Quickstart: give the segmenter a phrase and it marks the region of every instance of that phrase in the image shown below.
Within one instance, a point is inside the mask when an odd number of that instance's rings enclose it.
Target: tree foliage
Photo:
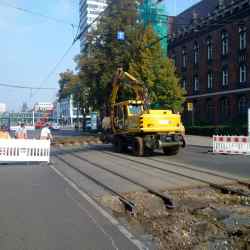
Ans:
[[[126,70],[128,70],[130,60],[134,53],[135,43],[137,42],[136,37],[140,26],[136,23],[137,17],[137,4],[135,0],[129,0],[125,1],[121,0],[111,1],[111,2],[105,14],[101,19],[97,26],[97,29],[89,34],[88,42],[84,52],[76,58],[82,84],[84,84],[90,89],[89,104],[97,109],[105,109],[105,105],[110,94],[111,88],[111,83],[115,72],[118,67],[121,66]],[[125,34],[125,41],[117,41],[117,31],[123,31]]]
[[[28,109],[28,104],[25,102],[23,102],[21,108],[21,112],[27,112],[29,108]]]
[[[181,87],[179,83],[179,79],[176,75],[176,70],[174,65],[172,61],[168,58],[164,56],[161,48],[160,43],[155,43],[158,38],[155,34],[151,26],[149,26],[142,35],[141,41],[142,41],[137,49],[138,52],[136,57],[132,59],[129,68],[129,72],[133,75],[139,80],[145,84],[148,89],[150,99],[152,103],[157,103],[166,108],[172,109],[176,111],[181,111],[181,106],[184,100],[184,96],[185,92]]]
[[[175,69],[171,61],[163,56],[160,43],[156,43],[152,46],[148,46],[159,38],[154,33],[151,27],[145,30],[144,26],[138,22],[138,1],[134,0],[109,0],[109,5],[104,14],[98,22],[95,30],[89,32],[86,45],[83,52],[74,59],[77,65],[78,75],[76,76],[69,70],[61,74],[59,84],[60,86],[59,97],[64,97],[71,93],[77,93],[81,92],[81,109],[84,110],[86,106],[90,106],[94,109],[105,112],[111,91],[113,77],[118,67],[122,66],[124,70],[129,72],[145,83],[149,90],[150,96],[153,102],[163,102],[169,107],[179,111],[183,98],[183,92],[179,85],[179,80],[175,75]],[[120,42],[117,38],[117,32],[122,30],[125,34],[125,40]]]

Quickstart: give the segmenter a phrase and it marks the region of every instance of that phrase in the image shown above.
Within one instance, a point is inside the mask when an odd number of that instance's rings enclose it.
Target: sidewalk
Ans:
[[[212,147],[213,143],[212,145],[212,137],[199,136],[191,135],[186,135],[187,145],[194,146],[208,147]]]

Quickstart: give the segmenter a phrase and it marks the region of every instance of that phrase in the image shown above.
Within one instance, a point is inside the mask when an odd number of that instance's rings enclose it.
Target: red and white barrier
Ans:
[[[49,162],[50,160],[50,141],[48,140],[41,140],[9,139],[1,139],[0,142],[0,163],[3,162]]]
[[[213,136],[213,151],[214,153],[229,154],[239,154],[250,155],[250,137],[244,136],[221,136],[215,135],[217,136]]]

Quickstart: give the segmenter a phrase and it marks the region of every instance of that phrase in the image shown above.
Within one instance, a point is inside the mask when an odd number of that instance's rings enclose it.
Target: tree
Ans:
[[[84,53],[77,57],[76,60],[78,66],[81,83],[90,89],[89,104],[95,109],[104,109],[110,95],[112,78],[117,68],[122,65],[125,70],[128,70],[129,64],[131,57],[134,53],[135,43],[137,43],[136,36],[140,26],[137,22],[137,0],[113,0],[109,2],[109,6],[104,15],[99,22],[96,29],[89,34],[88,43],[86,44]],[[125,41],[118,41],[116,37],[118,31],[123,31],[125,34]]]
[[[124,70],[129,72],[145,83],[148,88],[152,102],[159,102],[167,107],[175,110],[179,110],[184,99],[183,96],[184,92],[179,85],[179,80],[175,74],[175,68],[171,61],[164,56],[159,43],[154,43],[158,38],[151,27],[145,29],[143,24],[138,23],[138,0],[109,0],[109,6],[102,17],[97,24],[96,29],[88,33],[87,40],[84,50],[80,55],[76,56],[75,61],[77,65],[78,74],[76,78],[72,71],[67,71],[61,74],[59,97],[62,97],[70,93],[74,93],[76,80],[78,81],[77,93],[81,92],[80,103],[81,110],[86,110],[86,106],[90,106],[94,109],[106,113],[108,101],[112,90],[112,80],[117,68],[122,66]],[[116,36],[118,31],[123,31],[125,34],[125,40],[119,41]]]
[[[28,106],[26,102],[23,102],[21,109],[21,112],[27,112],[28,110]]]
[[[64,72],[59,74],[60,77],[59,82],[59,89],[58,96],[59,100],[71,95],[72,93],[73,95],[74,87],[75,89],[77,83],[79,79],[77,75],[74,75],[73,71],[72,71],[68,69]]]
[[[79,107],[79,108],[82,114],[85,114],[88,109],[87,106],[87,99],[89,94],[88,92],[88,88],[82,83],[82,79],[80,78],[79,74],[74,74],[74,72],[70,70],[66,70],[66,71],[60,74],[59,87],[58,98],[59,100],[72,96],[73,98],[73,105]]]
[[[133,75],[139,80],[145,84],[148,89],[150,98],[152,103],[157,103],[161,106],[172,109],[176,111],[180,111],[185,98],[184,97],[185,91],[181,87],[179,83],[179,79],[176,75],[176,70],[174,65],[171,60],[163,55],[163,52],[160,46],[160,43],[155,43],[158,38],[155,34],[151,26],[148,26],[144,33],[142,34],[141,43],[137,48],[138,53],[136,57],[134,57],[129,66],[129,72]]]

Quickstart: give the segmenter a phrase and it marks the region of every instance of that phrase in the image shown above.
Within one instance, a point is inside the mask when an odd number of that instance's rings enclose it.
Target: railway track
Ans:
[[[224,193],[232,194],[250,197],[250,193],[243,190],[235,189],[206,180],[198,177],[185,174],[178,171],[167,169],[150,163],[143,160],[139,160],[139,158],[135,159],[131,157],[133,156],[119,154],[119,156],[115,153],[107,151],[102,151],[102,153],[111,156],[121,159],[123,159],[133,163],[139,164],[143,164],[143,165],[152,169],[156,169],[166,173],[174,174],[185,178],[203,183]],[[171,165],[180,168],[184,168],[192,171],[198,173],[196,172],[202,173],[208,175],[212,177],[218,177],[224,179],[225,181],[229,181],[233,182],[229,184],[240,184],[246,186],[250,189],[250,183],[242,181],[236,178],[227,176],[217,173],[212,173],[209,171],[204,170],[200,170],[190,166],[187,166],[184,164],[169,161],[154,159],[149,159],[151,160],[158,163]]]
[[[166,207],[170,209],[172,209],[175,207],[174,203],[170,197],[165,194],[161,193],[153,188],[145,184],[121,174],[117,172],[112,170],[86,158],[87,157],[80,156],[73,152],[69,152],[64,150],[60,150],[62,151],[66,154],[69,154],[74,157],[82,161],[84,161],[91,165],[91,166],[96,168],[101,169],[109,173],[125,180],[144,189],[146,191],[160,198],[164,201]],[[134,213],[136,209],[136,204],[132,201],[128,200],[125,196],[122,195],[107,184],[100,181],[96,178],[86,173],[81,169],[75,165],[74,165],[70,162],[64,159],[61,155],[62,154],[54,153],[54,157],[55,157],[72,169],[73,169],[83,176],[87,178],[110,193],[115,195],[119,197],[120,201],[124,204],[126,210],[131,211],[129,212]]]
[[[62,162],[72,169],[73,169],[81,175],[87,178],[99,186],[106,190],[110,193],[119,197],[120,201],[124,204],[126,210],[130,211],[132,214],[135,209],[136,205],[131,201],[127,199],[127,198],[116,191],[109,186],[104,183],[101,182],[96,178],[88,174],[87,174],[77,167],[57,154],[54,154],[54,157],[59,159]]]

